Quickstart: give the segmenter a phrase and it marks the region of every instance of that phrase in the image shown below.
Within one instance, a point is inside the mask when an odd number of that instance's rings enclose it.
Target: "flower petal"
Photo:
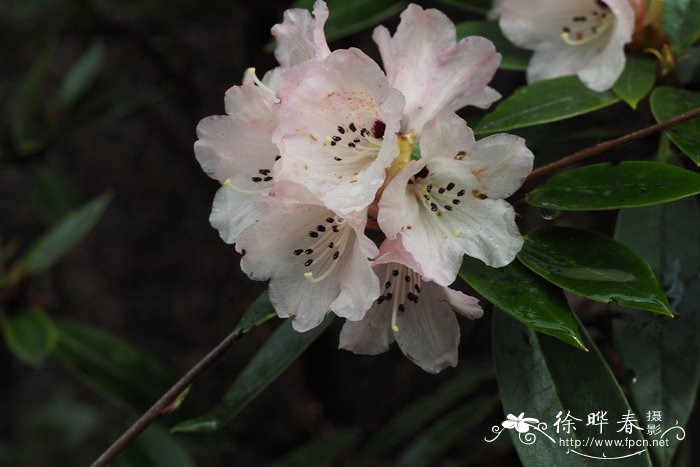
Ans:
[[[448,366],[456,366],[458,358],[458,347],[460,336],[459,326],[442,287],[434,283],[428,282],[423,282],[419,304],[413,307],[407,307],[406,311],[400,314],[397,321],[399,330],[395,334],[395,338],[403,353],[412,361],[428,372],[437,373]]]
[[[272,34],[276,40],[275,56],[282,67],[289,67],[313,58],[322,59],[330,54],[323,30],[324,25],[329,15],[328,9],[325,2],[317,0],[314,5],[313,18],[308,10],[296,8],[285,10],[283,22],[272,27]]]
[[[359,354],[374,355],[387,351],[392,342],[394,342],[394,336],[391,330],[391,313],[381,312],[374,308],[370,308],[364,318],[360,321],[346,321],[340,333],[339,348],[344,349]]]
[[[384,169],[389,166],[399,150],[395,136],[399,129],[403,100],[399,92],[389,87],[386,78],[376,63],[358,49],[336,50],[323,62],[308,62],[283,74],[283,82],[280,88],[279,123],[273,137],[283,156],[276,173],[277,179],[287,179],[303,185],[317,196],[328,207],[343,214],[364,209],[372,202],[385,177]]]
[[[243,193],[228,186],[223,186],[217,191],[214,199],[211,213],[209,219],[210,224],[219,231],[220,236],[224,242],[231,244],[235,243],[240,233],[259,219],[261,215],[257,208],[256,197],[249,194]]]
[[[484,90],[496,71],[500,62],[500,56],[491,42],[484,38],[475,36],[466,38],[457,43],[454,24],[442,13],[433,9],[425,10],[411,3],[401,15],[401,21],[393,38],[385,27],[376,28],[373,37],[379,48],[390,84],[403,93],[406,99],[406,131],[420,133],[424,124],[444,110],[455,111],[469,103],[485,104]]]
[[[322,205],[286,202],[273,190],[266,194],[267,198],[273,200],[264,204],[263,214],[258,222],[252,225],[241,234],[237,243],[237,250],[242,253],[241,267],[252,279],[261,280],[270,279],[270,298],[278,314],[282,317],[294,316],[293,327],[299,331],[305,331],[318,325],[329,311],[336,311],[343,316],[359,320],[378,294],[377,279],[365,255],[377,251],[367,239],[359,240],[365,224],[356,225],[354,219],[343,219]],[[365,297],[352,303],[342,296],[351,285],[353,297]],[[342,307],[334,310],[334,303],[338,299]],[[359,276],[367,276],[362,282],[356,282]]]

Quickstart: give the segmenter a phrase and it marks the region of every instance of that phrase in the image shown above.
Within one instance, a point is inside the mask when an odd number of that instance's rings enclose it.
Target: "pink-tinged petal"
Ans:
[[[421,170],[425,167],[428,159],[422,159],[418,161],[410,161],[389,183],[383,191],[378,207],[378,222],[381,229],[388,239],[395,239],[402,231],[413,229],[412,223],[418,221],[420,214],[420,202],[413,196],[409,187],[409,181]]]
[[[304,9],[290,9],[285,11],[283,22],[272,27],[272,34],[277,42],[275,56],[282,67],[289,67],[303,62],[310,59],[322,59],[330,54],[323,30],[324,25],[329,15],[328,9],[324,1],[316,1],[314,5],[313,18],[309,11]]]
[[[468,106],[473,106],[482,109],[487,109],[496,101],[502,98],[500,93],[494,89],[487,86],[483,91],[466,96],[462,99],[455,101],[457,102],[454,107],[458,109]]]
[[[234,185],[240,189],[261,191],[272,185],[272,168],[280,152],[272,142],[272,134],[276,124],[276,120],[259,89],[252,84],[232,87],[226,94],[226,104],[229,115],[205,117],[197,126],[198,140],[194,144],[195,156],[205,172],[222,183],[230,178]]]
[[[434,9],[426,10],[412,3],[401,15],[401,21],[393,38],[385,27],[376,28],[373,37],[378,45],[390,84],[406,96],[405,125],[408,132],[420,133],[424,124],[444,110],[454,111],[468,104],[474,103],[485,105],[484,90],[497,70],[501,58],[490,41],[484,38],[475,36],[466,38],[457,43],[454,24],[442,13]],[[489,93],[488,97],[494,97],[494,93]]]
[[[307,62],[283,74],[279,95],[281,102],[278,109],[279,124],[273,137],[283,155],[275,173],[278,180],[291,180],[304,186],[318,197],[327,207],[343,214],[363,210],[372,202],[385,177],[385,171],[398,153],[396,138],[400,125],[403,98],[399,92],[389,87],[386,78],[376,63],[358,49],[336,50],[322,62]]]
[[[385,352],[394,341],[394,336],[391,330],[391,313],[380,312],[372,307],[361,321],[346,321],[341,331],[339,341],[339,348],[359,354],[374,355]]]
[[[574,0],[563,2],[556,0],[502,0],[500,25],[504,34],[517,45],[536,50],[528,67],[528,81],[532,82],[567,75],[577,75],[590,88],[596,91],[603,91],[612,87],[624,68],[624,45],[630,41],[634,28],[635,12],[627,0],[609,0],[599,4],[585,0]]]
[[[509,134],[495,134],[478,141],[472,150],[463,160],[478,180],[480,191],[490,198],[507,198],[520,188],[533,167],[534,155],[526,146],[523,138]]]
[[[420,295],[420,301],[399,314],[397,320],[398,330],[395,334],[395,338],[403,353],[412,361],[428,372],[436,373],[449,366],[456,366],[458,358],[458,346],[460,338],[460,331],[458,323],[444,293],[443,288],[436,284],[428,282],[423,282]]]
[[[468,127],[465,121],[452,112],[445,112],[440,114],[426,125],[420,139],[421,158],[427,160],[437,157],[462,157],[466,154],[471,152],[475,144],[474,135],[472,129]]]
[[[367,306],[378,294],[377,280],[366,257],[362,261],[358,259],[360,255],[375,253],[364,239],[360,240],[363,225],[356,225],[352,219],[341,218],[323,206],[312,204],[297,204],[280,199],[276,191],[269,191],[266,197],[274,199],[262,205],[260,220],[241,233],[237,243],[237,250],[242,252],[241,269],[253,279],[260,280],[270,279],[270,298],[278,314],[282,317],[294,316],[293,327],[300,332],[317,326],[330,310],[355,319],[360,319]],[[349,286],[355,286],[354,297],[364,297],[355,303],[342,298]],[[334,303],[338,299],[343,306],[335,309]],[[356,282],[359,275],[366,276],[362,282]]]
[[[454,290],[447,287],[443,287],[444,292],[449,303],[454,311],[467,318],[472,319],[477,319],[483,316],[483,310],[479,304],[479,300],[474,297],[469,296],[459,291]]]
[[[220,236],[224,242],[231,244],[235,243],[240,233],[259,219],[261,215],[257,208],[256,196],[240,192],[229,186],[222,186],[216,193],[213,203],[212,210],[209,219],[210,224],[219,231]]]

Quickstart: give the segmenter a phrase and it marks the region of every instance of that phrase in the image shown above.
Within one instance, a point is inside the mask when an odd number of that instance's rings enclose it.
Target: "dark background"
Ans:
[[[192,154],[196,123],[205,116],[223,113],[223,92],[240,81],[246,67],[255,66],[260,74],[276,65],[272,54],[265,51],[271,26],[280,21],[288,1],[88,0],[0,0],[0,103],[5,107],[0,133],[0,243],[15,241],[21,250],[48,228],[60,213],[108,191],[113,197],[105,214],[89,236],[47,274],[27,282],[0,306],[9,315],[27,304],[41,305],[52,318],[84,322],[115,335],[161,360],[176,377],[188,369],[232,329],[249,304],[264,290],[265,284],[251,281],[240,272],[234,247],[224,244],[207,221],[217,183],[205,176]],[[411,401],[459,373],[490,365],[490,305],[485,303],[486,317],[474,323],[464,322],[459,366],[433,377],[411,363],[396,349],[377,357],[356,356],[337,349],[339,321],[218,436],[176,436],[201,466],[264,465],[307,441],[346,428],[359,428],[359,443]],[[0,466],[88,465],[139,413],[111,403],[51,357],[39,369],[24,365],[0,344]],[[273,331],[276,322],[254,330],[216,365],[197,380],[187,404],[196,416],[214,405],[253,354]],[[651,121],[647,111],[634,114],[621,105],[574,122],[589,130],[616,122],[616,130],[592,132],[553,148],[539,134],[538,163]],[[499,465],[518,463],[509,445],[486,446],[482,439],[503,415],[498,412],[450,451],[443,465]],[[76,104],[66,109],[57,104],[56,91],[72,65],[95,43],[104,47],[105,59],[94,82]],[[26,128],[22,136],[12,129],[12,106],[31,69],[43,57],[50,57],[31,101],[26,101]],[[603,307],[576,299],[572,303],[604,351],[609,345],[609,322]],[[611,234],[614,214],[593,217],[565,215],[555,221]],[[331,43],[331,48],[357,46],[378,57],[368,31]],[[504,94],[523,83],[522,73],[500,72],[492,85]],[[653,153],[654,141],[630,146],[613,157]],[[455,22],[477,17],[433,2],[419,2],[426,7],[439,5]],[[544,222],[537,211],[523,211],[522,231]],[[496,392],[495,381],[479,389],[484,394]],[[47,178],[61,187],[47,194]],[[392,32],[399,19],[386,21]]]

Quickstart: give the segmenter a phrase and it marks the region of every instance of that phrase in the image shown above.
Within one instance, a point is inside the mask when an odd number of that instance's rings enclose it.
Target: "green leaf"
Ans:
[[[686,84],[694,79],[700,68],[700,49],[699,45],[694,47],[690,47],[684,50],[676,57],[678,78],[681,83]]]
[[[459,23],[456,26],[458,40],[473,35],[485,37],[493,42],[497,50],[502,56],[500,67],[504,69],[520,71],[526,70],[532,53],[531,51],[519,48],[512,44],[502,33],[497,21],[484,21],[471,21]]]
[[[659,122],[664,121],[694,109],[700,107],[700,93],[664,86],[660,86],[653,91],[650,98],[651,109],[655,119]],[[700,116],[677,125],[667,131],[668,136],[678,148],[700,167]]]
[[[524,245],[517,258],[531,270],[559,287],[595,301],[606,303],[614,300],[622,305],[673,316],[671,308],[665,295],[661,290],[654,274],[647,263],[631,249],[609,238],[592,232],[564,227],[550,227],[535,231],[525,236]]]
[[[653,205],[676,200],[700,193],[700,174],[669,164],[639,161],[627,161],[617,165],[607,163],[595,164],[567,171],[554,176],[527,194],[527,202],[532,205],[549,209],[571,211],[606,210]]]
[[[264,389],[278,377],[332,322],[333,318],[329,315],[321,324],[311,330],[302,333],[295,331],[292,327],[291,320],[285,320],[253,358],[235,381],[229,388],[221,401],[210,413],[196,418],[183,421],[172,428],[172,432],[211,432],[220,430],[229,422]]]
[[[0,322],[4,339],[7,346],[20,361],[32,366],[40,366],[55,348],[58,337],[58,331],[49,317],[39,308],[31,307],[15,315],[3,317]]]
[[[57,326],[59,330],[59,337],[54,354],[55,358],[85,384],[109,401],[120,407],[145,411],[171,386],[175,379],[157,360],[125,342],[96,328],[82,324],[69,322],[58,322]]]
[[[111,198],[110,194],[104,194],[79,208],[66,214],[51,228],[38,239],[28,250],[21,263],[23,270],[30,275],[37,275],[46,271],[77,244],[83,237],[89,233],[101,217]]]
[[[651,91],[656,80],[657,66],[655,61],[647,57],[627,56],[623,72],[614,85],[612,89],[615,94],[629,104],[633,109],[637,109],[637,104]]]
[[[492,8],[492,0],[439,0],[440,3],[474,13],[486,15]]]
[[[15,145],[15,150],[21,155],[30,154],[39,150],[45,143],[48,137],[46,133],[32,127],[32,120],[37,116],[39,109],[39,104],[43,102],[41,98],[41,91],[48,78],[50,66],[53,60],[54,52],[54,47],[50,45],[43,48],[30,69],[21,79],[17,88],[8,101],[6,109],[9,126],[11,130]]]
[[[130,443],[117,459],[117,465],[120,467],[195,467],[195,463],[186,450],[182,448],[168,431],[161,426],[156,424],[151,426]]]
[[[515,430],[507,430],[524,466],[554,466],[583,467],[613,465],[618,466],[651,467],[648,449],[639,447],[612,446],[598,447],[591,446],[569,447],[560,444],[560,440],[585,442],[589,435],[598,439],[642,442],[642,434],[633,428],[633,434],[626,434],[618,423],[631,409],[613,375],[589,336],[583,331],[584,344],[592,351],[580,352],[552,338],[536,333],[504,314],[495,312],[493,326],[493,344],[496,369],[504,413],[535,418],[548,425],[542,429],[553,441],[536,430],[529,430],[536,438],[532,444],[526,445],[519,439]],[[568,413],[582,421],[574,421],[576,429],[567,434],[561,430],[558,434],[554,423],[559,412],[562,418]],[[603,426],[601,435],[599,426],[586,426],[588,414],[606,410],[608,425]],[[598,462],[575,454],[571,450],[590,456],[601,457],[606,456],[608,460]],[[610,460],[610,458],[630,455],[636,452],[640,453],[624,459]],[[640,413],[636,418],[639,426],[643,421]]]
[[[371,27],[400,12],[409,2],[404,0],[328,0],[327,3],[330,13],[324,28],[326,39],[330,41],[338,39]],[[315,0],[297,0],[292,7],[299,8],[312,9]]]
[[[682,49],[690,45],[700,38],[700,0],[665,0],[664,4],[663,19],[663,24],[665,32],[671,40],[672,45],[677,49]]]
[[[320,467],[331,465],[337,465],[333,463],[342,454],[347,450],[357,437],[357,431],[353,430],[346,430],[318,439],[314,440],[296,449],[291,453],[274,463],[271,467],[305,467],[309,466]]]
[[[249,307],[243,317],[242,317],[234,330],[237,336],[241,336],[256,327],[268,321],[277,315],[269,298],[268,290],[265,290]]]
[[[71,180],[59,172],[45,167],[39,167],[34,171],[33,175],[31,191],[31,197],[32,207],[39,217],[48,224],[54,223],[64,215],[84,201],[79,191]]]
[[[96,42],[91,46],[69,70],[63,80],[59,89],[57,97],[59,105],[65,109],[72,107],[87,91],[94,82],[104,65],[105,57],[105,47],[100,42]]]
[[[456,443],[468,438],[470,431],[484,421],[499,405],[498,397],[489,395],[474,399],[452,410],[413,440],[399,458],[396,465],[400,467],[420,467],[437,465],[443,454]]]
[[[482,296],[499,308],[535,330],[555,337],[580,349],[586,350],[578,324],[561,291],[530,271],[515,260],[507,266],[500,268],[490,268],[479,260],[465,256],[459,275]]]
[[[669,297],[676,316],[675,320],[667,320],[656,316],[628,310],[620,310],[621,318],[613,321],[613,335],[627,381],[632,402],[640,415],[649,411],[662,411],[664,429],[674,425],[677,420],[681,427],[688,423],[700,383],[700,359],[691,356],[700,355],[700,314],[697,307],[700,302],[700,209],[695,198],[664,205],[621,211],[618,217],[615,238],[634,249],[647,260],[660,279]],[[672,432],[668,435],[669,447],[652,447],[652,451],[661,466],[668,466],[680,442]]]
[[[477,371],[470,371],[458,375],[445,383],[435,391],[422,397],[401,411],[378,430],[367,442],[357,456],[359,464],[366,464],[369,459],[374,459],[403,441],[414,435],[424,425],[465,397],[473,392],[480,386],[494,377],[493,370],[491,368]]]
[[[498,105],[494,111],[484,117],[478,124],[474,130],[477,135],[500,132],[562,120],[594,111],[611,105],[621,100],[611,92],[598,93],[589,89],[575,76],[567,76],[558,78],[536,82],[520,88]]]

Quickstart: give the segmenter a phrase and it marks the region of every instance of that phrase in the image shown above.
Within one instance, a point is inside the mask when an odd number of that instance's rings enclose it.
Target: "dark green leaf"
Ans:
[[[585,349],[578,324],[561,291],[533,273],[516,261],[502,268],[490,268],[479,260],[465,256],[459,275],[480,294],[496,306],[537,331],[553,336],[581,349]]]
[[[606,210],[653,205],[676,200],[700,193],[700,174],[673,165],[654,162],[634,161],[627,161],[617,165],[607,163],[595,164],[567,171],[554,176],[527,194],[527,202],[532,205],[549,209],[571,211]]]
[[[401,455],[398,460],[396,465],[400,467],[419,467],[436,465],[446,451],[456,443],[467,439],[471,430],[477,426],[499,406],[498,396],[483,396],[472,400],[452,410],[441,418],[417,437]]]
[[[691,81],[696,77],[700,67],[700,49],[699,45],[694,47],[689,47],[679,54],[676,59],[677,63],[677,72],[680,82],[685,84]]]
[[[54,349],[58,338],[58,332],[52,321],[41,309],[32,307],[11,316],[6,316],[0,320],[0,324],[5,342],[8,347],[18,359],[31,366],[40,366]]]
[[[327,4],[330,12],[329,18],[324,29],[327,40],[330,41],[341,38],[373,26],[398,13],[409,3],[404,0],[327,0]],[[299,8],[312,9],[315,0],[298,0],[293,4],[293,8]]]
[[[44,221],[49,224],[54,223],[62,216],[66,214],[72,209],[78,206],[84,200],[73,182],[59,172],[45,167],[39,167],[33,174],[31,197],[32,205],[38,216]]]
[[[22,261],[23,270],[30,275],[40,274],[48,270],[56,262],[79,242],[83,237],[89,233],[101,217],[112,196],[105,194],[95,199],[62,217],[58,222],[39,238],[28,250]]]
[[[532,53],[531,51],[519,48],[512,44],[502,33],[497,21],[485,21],[473,21],[458,23],[456,27],[458,39],[473,35],[485,37],[493,42],[497,50],[502,56],[500,67],[504,69],[520,71],[526,70]]]
[[[656,79],[657,70],[657,66],[655,61],[647,57],[627,56],[624,70],[614,85],[612,89],[615,94],[626,102],[635,110],[637,105],[652,89]]]
[[[651,467],[648,450],[642,447],[608,446],[603,447],[583,446],[577,447],[560,445],[560,440],[585,442],[589,435],[598,439],[642,442],[642,434],[634,428],[630,435],[620,430],[619,422],[631,409],[613,375],[594,344],[584,331],[582,339],[591,352],[581,352],[550,337],[535,333],[503,313],[495,312],[493,326],[494,357],[501,398],[505,413],[535,418],[548,425],[542,429],[552,440],[534,429],[529,431],[536,437],[530,446],[523,443],[515,430],[508,430],[524,466],[554,466],[583,467],[613,465],[618,466]],[[576,429],[567,434],[562,429],[558,434],[554,423],[560,411],[562,419],[568,413],[582,421],[574,421]],[[598,426],[586,426],[588,414],[606,410],[607,425],[602,426],[602,435]],[[597,461],[575,454],[572,449],[584,455],[609,458],[604,461]],[[642,413],[636,417],[637,425],[643,424]],[[629,456],[625,459],[609,460],[614,457]]]
[[[663,19],[664,30],[671,40],[672,45],[678,49],[682,49],[690,45],[700,38],[700,0],[665,0],[664,4]]]
[[[272,304],[270,301],[268,292],[266,289],[250,306],[233,331],[239,336],[245,334],[255,327],[256,327],[268,321],[277,315]]]
[[[589,89],[574,75],[537,82],[517,89],[514,93],[499,104],[494,111],[484,117],[475,128],[475,134],[485,134],[499,132],[562,120],[587,113],[612,105],[620,100],[616,95],[611,92],[598,93]]]
[[[312,441],[298,448],[283,458],[274,463],[272,467],[305,467],[309,466],[320,467],[337,464],[332,463],[349,448],[357,436],[357,432],[353,430],[346,430],[318,439]]]
[[[614,300],[622,305],[673,316],[667,298],[661,290],[654,274],[647,263],[631,249],[609,238],[592,232],[564,227],[551,227],[538,230],[525,236],[525,243],[517,258],[530,269],[544,278],[562,288],[595,301],[606,303]]]
[[[693,357],[700,354],[700,314],[697,307],[700,302],[700,280],[697,275],[700,270],[700,210],[694,198],[664,205],[620,211],[616,228],[616,238],[635,250],[647,260],[660,279],[671,301],[677,319],[671,320],[629,310],[621,310],[622,319],[613,321],[613,334],[627,380],[633,404],[640,414],[650,411],[662,411],[664,430],[677,422],[684,427],[689,420],[700,382],[700,359]],[[680,442],[672,432],[668,434],[669,446],[651,448],[661,466],[668,466]]]
[[[54,355],[58,361],[70,370],[82,381],[105,398],[121,407],[145,411],[170,387],[175,380],[165,368],[153,358],[125,342],[96,328],[77,323],[63,322],[58,323],[59,337]]]
[[[285,320],[248,364],[236,380],[229,388],[220,403],[208,414],[179,423],[171,431],[176,432],[210,432],[220,430],[264,389],[278,377],[333,321],[332,316],[328,315],[322,324],[311,330],[301,333],[292,329],[291,320]]]
[[[694,109],[700,107],[700,93],[664,86],[660,86],[653,91],[650,98],[651,109],[656,121],[664,121]],[[700,167],[700,116],[677,125],[666,132],[677,147]]]
[[[187,452],[177,442],[170,433],[159,425],[152,425],[135,439],[127,447],[118,457],[117,465],[121,467],[195,467],[195,463]]]
[[[71,68],[67,73],[63,80],[59,89],[57,98],[60,106],[65,109],[72,107],[75,103],[90,87],[94,83],[104,64],[105,56],[105,48],[101,43],[96,42],[89,48]]]
[[[8,122],[15,142],[15,150],[21,155],[33,153],[42,147],[47,137],[46,132],[32,128],[32,121],[38,114],[39,104],[43,103],[41,93],[43,87],[48,78],[49,69],[53,59],[54,51],[54,46],[48,46],[43,49],[30,69],[21,79],[17,88],[8,101],[6,110]]]
[[[486,15],[492,8],[492,0],[438,0],[442,3],[446,5],[462,9],[473,13],[482,14]]]
[[[378,430],[369,440],[358,454],[357,459],[360,464],[366,463],[369,459],[373,459],[387,451],[396,445],[412,436],[424,425],[465,397],[473,392],[485,382],[493,378],[493,370],[489,368],[485,370],[466,372],[455,377],[442,385],[435,391],[424,396],[401,411]]]

